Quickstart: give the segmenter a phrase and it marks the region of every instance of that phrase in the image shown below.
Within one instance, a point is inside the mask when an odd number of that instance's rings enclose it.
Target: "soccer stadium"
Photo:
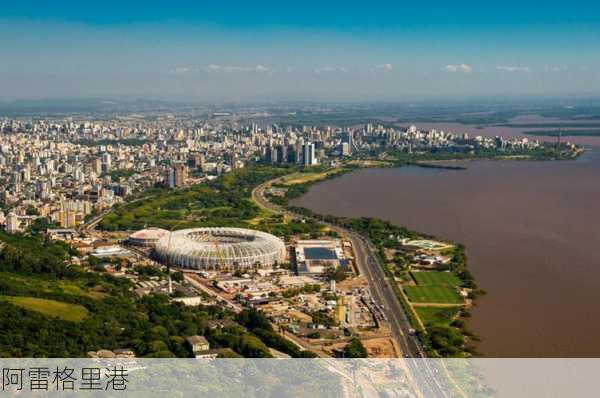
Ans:
[[[207,270],[220,270],[243,269],[255,267],[269,267],[285,259],[285,246],[282,240],[270,234],[259,231],[239,228],[195,228],[175,231],[159,240],[155,249],[159,257],[165,261],[169,261],[173,265],[187,268]]]

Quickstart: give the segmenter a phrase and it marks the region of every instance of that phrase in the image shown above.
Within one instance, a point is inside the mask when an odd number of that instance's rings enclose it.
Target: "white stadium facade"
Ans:
[[[200,270],[223,270],[246,269],[257,267],[270,267],[285,260],[286,251],[284,241],[270,234],[254,230],[238,228],[196,228],[173,231],[170,235],[162,237],[155,246],[155,251],[162,260],[170,263],[171,265]]]
[[[132,245],[146,247],[151,247],[155,246],[160,239],[168,235],[169,231],[163,229],[157,228],[148,228],[136,232],[130,235],[127,242]]]

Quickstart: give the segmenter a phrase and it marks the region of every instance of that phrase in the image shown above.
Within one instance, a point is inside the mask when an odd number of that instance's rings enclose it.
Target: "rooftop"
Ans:
[[[337,254],[333,250],[323,247],[304,247],[305,260],[334,260],[338,259]]]

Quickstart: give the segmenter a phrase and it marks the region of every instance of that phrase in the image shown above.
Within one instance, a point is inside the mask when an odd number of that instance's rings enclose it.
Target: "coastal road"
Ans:
[[[320,222],[324,225],[334,230],[351,241],[356,257],[356,263],[360,273],[367,279],[371,295],[375,301],[382,309],[387,318],[393,338],[406,358],[422,358],[426,357],[417,338],[409,333],[411,326],[402,306],[395,294],[389,281],[386,277],[375,248],[366,238],[354,232],[332,224]],[[410,373],[410,377],[415,383],[415,387],[421,392],[420,397],[448,397],[453,396],[438,382],[440,377],[436,370],[432,369],[426,360],[413,360],[407,359],[406,366]],[[260,206],[274,213],[281,214],[287,214],[294,218],[306,218],[304,216],[290,212],[268,201],[264,195],[265,190],[273,184],[282,180],[278,178],[257,186],[252,192],[252,199]],[[91,232],[102,219],[111,209],[95,217],[82,227],[82,231]],[[186,279],[194,285],[199,284],[198,281]],[[133,201],[147,199],[150,197],[141,197]],[[234,311],[241,309],[233,307]]]
[[[418,339],[410,332],[411,326],[407,316],[392,287],[390,282],[386,276],[375,247],[369,240],[353,231],[325,222],[320,222],[351,241],[356,257],[356,263],[361,274],[367,279],[372,296],[377,304],[381,307],[387,318],[394,339],[402,351],[404,358],[427,358]],[[427,360],[413,360],[409,359],[405,362],[417,386],[425,397],[448,397],[453,396],[438,382],[440,377],[435,369],[430,366]],[[252,192],[252,199],[260,206],[275,213],[287,213],[296,218],[302,218],[306,216],[295,214],[268,201],[265,196],[265,190],[273,184],[279,182],[282,178],[278,178],[259,185]]]

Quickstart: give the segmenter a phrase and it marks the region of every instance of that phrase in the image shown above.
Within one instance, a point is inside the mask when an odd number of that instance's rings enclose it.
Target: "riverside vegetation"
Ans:
[[[224,309],[212,306],[189,307],[170,302],[166,296],[157,294],[139,298],[134,295],[132,283],[124,279],[85,270],[94,268],[94,264],[72,265],[70,258],[78,254],[62,242],[46,242],[41,235],[42,228],[34,228],[26,237],[0,233],[0,321],[6,326],[0,339],[0,355],[7,357],[82,357],[87,351],[101,349],[133,348],[139,356],[167,357],[192,355],[185,344],[184,335],[204,334],[214,347],[230,347],[235,355],[270,357],[269,346],[295,357],[313,355],[299,350],[263,324],[259,328],[245,316],[240,318]],[[251,201],[251,190],[261,183],[292,173],[316,173],[319,177],[312,176],[287,186],[285,197],[270,197],[272,201],[284,206],[307,191],[310,185],[326,178],[333,178],[357,168],[357,164],[347,164],[338,169],[301,170],[296,167],[276,167],[256,165],[229,173],[213,181],[174,191],[156,188],[146,193],[148,198],[119,206],[104,217],[99,226],[103,230],[137,230],[147,225],[171,229],[176,223],[179,228],[210,226],[235,226],[259,229],[284,237],[294,235],[317,237],[327,233],[318,221],[323,220],[347,227],[365,235],[376,245],[383,260],[385,249],[398,248],[398,241],[390,236],[416,238],[422,235],[380,220],[362,218],[350,219],[315,214],[306,209],[291,208],[306,217],[303,223],[291,222],[280,215],[267,212]],[[475,338],[464,326],[464,319],[469,313],[463,309],[419,309],[415,311],[394,282],[398,296],[430,355],[449,356],[470,355],[473,351],[466,342]],[[460,286],[472,289],[473,295],[477,293],[476,285],[466,266],[465,249],[457,245],[452,257],[451,270],[459,279]],[[386,273],[393,280],[411,277],[405,268],[405,260],[399,255],[390,262],[383,261]],[[408,158],[396,152],[390,159],[394,165],[445,158],[447,154]],[[213,328],[214,323],[228,326]],[[259,315],[253,314],[248,318],[255,319]]]
[[[400,243],[400,239],[422,239],[431,237],[379,219],[369,218],[348,218],[318,214],[308,209],[292,206],[291,201],[305,194],[314,183],[337,177],[354,169],[342,167],[336,172],[326,173],[322,179],[311,179],[303,183],[287,184],[279,182],[273,186],[287,189],[283,196],[267,195],[270,201],[304,217],[305,221],[315,220],[337,225],[354,231],[368,238],[377,249],[379,258],[400,302],[426,350],[430,356],[453,357],[473,356],[477,354],[471,342],[478,340],[477,336],[467,328],[465,320],[471,315],[463,306],[463,299],[455,292],[459,288],[469,289],[469,299],[475,299],[478,294],[484,293],[477,285],[472,274],[468,271],[464,246],[456,243],[448,254],[451,255],[451,262],[447,266],[448,273],[442,273],[426,283],[422,275],[418,276],[421,280],[417,287],[402,287],[398,286],[400,282],[413,279],[415,274],[410,272],[408,259],[408,255]],[[417,289],[429,293],[435,298],[438,292],[447,293],[436,300],[439,304],[451,304],[443,308],[413,306],[416,296],[409,294]],[[387,260],[385,253],[387,249],[397,252],[393,259]],[[420,274],[435,274],[429,271]]]

